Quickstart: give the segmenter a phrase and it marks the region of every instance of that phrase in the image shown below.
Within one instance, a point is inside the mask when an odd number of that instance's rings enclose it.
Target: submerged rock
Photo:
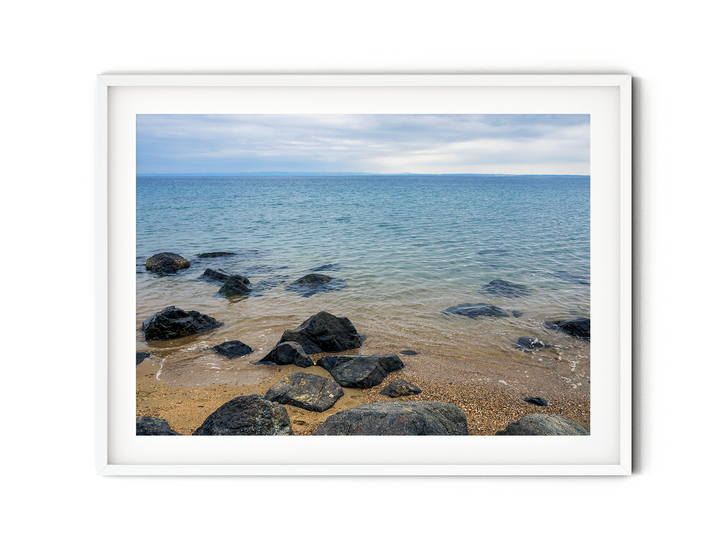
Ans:
[[[224,283],[218,292],[218,294],[226,297],[241,296],[250,296],[251,290],[247,285],[249,284],[249,280],[239,275],[231,275]]]
[[[522,317],[523,313],[522,311],[517,310],[513,310],[512,313],[513,317],[518,318]]]
[[[338,271],[342,269],[342,268],[343,267],[338,264],[333,263],[331,264],[327,264],[313,268],[310,270],[311,272],[332,271]]]
[[[392,382],[379,393],[393,398],[419,394],[422,392],[420,388],[404,380],[397,380]]]
[[[260,362],[265,363],[273,363],[279,365],[285,365],[294,364],[303,368],[313,366],[313,362],[305,352],[299,343],[292,341],[278,343]]]
[[[327,312],[323,311],[310,317],[294,330],[286,330],[278,343],[293,341],[299,343],[307,354],[313,354],[321,352],[337,352],[360,347],[362,339],[348,318],[342,317],[337,317]]]
[[[517,342],[516,348],[522,350],[526,350],[548,348],[552,348],[553,346],[545,343],[540,340],[536,338],[524,337],[520,337]]]
[[[262,396],[255,394],[246,396],[239,396],[227,402],[214,411],[192,435],[197,436],[224,435],[234,436],[251,435],[294,435],[287,410],[283,406],[273,402],[265,400]]]
[[[138,365],[144,361],[146,359],[152,355],[152,353],[144,352],[136,352],[136,365]]]
[[[166,420],[164,419],[148,416],[136,418],[136,435],[143,436],[179,436],[180,434],[172,430]]]
[[[334,381],[329,378],[302,372],[298,372],[290,375],[270,388],[267,392],[264,399],[282,404],[295,406],[309,411],[322,412],[332,407],[338,399],[344,395],[342,388]]]
[[[590,435],[589,431],[570,419],[559,415],[537,414],[531,414],[523,417],[517,422],[509,424],[504,430],[496,432],[495,436],[502,435],[522,435],[545,436],[581,436]]]
[[[308,297],[321,292],[325,292],[337,290],[344,288],[346,284],[343,280],[320,274],[308,274],[284,288],[289,291],[297,293],[304,297]]]
[[[497,306],[483,303],[477,304],[464,304],[448,308],[442,312],[446,314],[462,315],[470,318],[487,317],[509,317],[508,313]]]
[[[545,321],[545,326],[550,329],[555,329],[586,341],[590,341],[590,318],[577,318],[568,320],[551,322],[552,321]]]
[[[552,276],[563,281],[571,283],[586,285],[590,285],[590,275],[587,273],[579,272],[559,271],[553,273]]]
[[[411,356],[419,354],[416,351],[412,350],[403,350],[398,352],[401,354],[406,355],[411,355]]]
[[[164,274],[171,274],[176,272],[181,269],[188,268],[191,262],[177,254],[167,252],[163,252],[150,257],[145,264],[147,270],[155,273]]]
[[[510,282],[504,280],[496,279],[483,287],[480,292],[488,294],[510,298],[514,298],[526,296],[530,294],[528,287],[524,285]]]
[[[324,368],[330,373],[337,383],[344,387],[353,388],[369,388],[380,384],[389,373],[401,369],[404,365],[397,355],[342,355],[340,356],[325,356],[318,361],[318,365]]]
[[[152,315],[143,322],[141,327],[146,341],[156,341],[169,340],[196,334],[204,333],[219,327],[224,324],[209,316],[195,311],[185,311],[174,306],[170,306]]]
[[[213,258],[236,255],[235,253],[227,252],[208,252],[210,253],[206,253],[198,254],[197,257],[200,258]]]
[[[236,340],[232,341],[227,341],[212,348],[215,352],[228,358],[229,359],[234,359],[234,358],[248,355],[254,352],[249,346],[239,341]]]
[[[315,436],[336,435],[387,435],[394,436],[417,435],[468,435],[467,419],[461,409],[452,404],[439,402],[411,401],[401,402],[382,402],[364,405],[343,411],[329,417],[315,432]]]
[[[219,281],[225,283],[232,275],[221,269],[216,270],[210,269],[206,269],[201,278],[206,280],[210,280]]]

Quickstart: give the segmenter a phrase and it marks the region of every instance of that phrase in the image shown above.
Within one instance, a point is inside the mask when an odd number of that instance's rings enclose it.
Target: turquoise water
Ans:
[[[547,367],[573,383],[589,383],[589,344],[545,329],[544,321],[590,315],[590,177],[506,176],[219,177],[137,177],[137,300],[138,348],[187,360],[206,346],[237,338],[258,351],[243,361],[258,361],[277,341],[285,328],[292,328],[321,309],[349,318],[367,339],[362,348],[371,351],[417,350],[431,358],[460,358],[468,362],[521,366],[528,363]],[[204,312],[226,323],[220,330],[202,336],[161,344],[145,344],[138,329],[145,318],[168,305]],[[281,283],[257,296],[232,300],[215,296],[220,285],[197,279],[208,267],[246,275],[252,282]],[[284,288],[313,269],[328,264],[335,265],[323,274],[345,280],[346,288],[305,298]],[[500,319],[469,319],[440,313],[446,308],[460,303],[489,303],[523,315]],[[192,262],[191,267],[172,276],[157,276],[143,269],[146,258],[163,251],[178,253]],[[519,298],[505,298],[482,293],[481,288],[496,278],[528,286],[530,295]],[[514,346],[519,336],[537,337],[557,345],[556,349],[530,353],[518,351]],[[236,257],[198,260],[197,254],[213,251],[235,251]],[[209,380],[227,381],[225,366],[216,365]],[[169,382],[181,382],[173,377],[170,361],[164,371]],[[203,378],[193,369],[195,384]]]

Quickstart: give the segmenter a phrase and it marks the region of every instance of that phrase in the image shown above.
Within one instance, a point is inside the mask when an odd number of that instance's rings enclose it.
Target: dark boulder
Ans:
[[[468,435],[467,419],[461,409],[450,403],[417,401],[404,401],[402,402],[382,402],[364,405],[343,411],[331,416],[315,431],[314,435],[368,435],[372,436],[383,435],[395,436],[416,435]]]
[[[166,420],[159,418],[148,416],[136,418],[136,435],[143,436],[179,436],[180,434],[172,430]]]
[[[589,431],[570,419],[559,415],[537,414],[531,414],[523,417],[517,422],[509,424],[504,430],[496,432],[496,435],[523,435],[546,436],[575,436],[590,435]]]
[[[442,312],[445,314],[449,314],[465,316],[470,318],[487,317],[509,317],[508,313],[497,306],[488,304],[481,303],[479,304],[464,304],[448,308]]]
[[[344,395],[342,388],[335,382],[329,378],[302,372],[298,372],[290,375],[270,388],[267,392],[264,399],[286,405],[290,405],[314,412],[322,412],[332,407],[338,399]]]
[[[218,294],[226,297],[241,296],[249,296],[252,290],[246,285],[249,284],[249,280],[239,275],[231,275],[224,283],[218,292]]]
[[[418,354],[416,351],[412,350],[403,350],[399,352],[400,354],[413,356]]]
[[[342,355],[340,356],[325,356],[318,361],[318,365],[326,369],[340,386],[351,388],[369,388],[380,384],[389,373],[401,369],[404,365],[397,355]]]
[[[524,337],[519,337],[517,343],[516,348],[520,350],[527,350],[547,348],[552,348],[553,346],[545,343],[540,340],[536,338]]]
[[[483,287],[480,292],[497,296],[512,298],[516,298],[530,295],[528,287],[524,285],[510,282],[504,280],[496,279]]]
[[[583,340],[590,341],[590,318],[577,318],[568,320],[551,322],[552,321],[545,321],[545,326],[550,329],[558,330]]]
[[[421,393],[421,389],[414,385],[404,380],[397,380],[392,382],[379,393],[393,398],[406,396],[419,394]]]
[[[323,352],[337,352],[360,347],[362,343],[362,339],[348,318],[342,317],[337,317],[327,312],[323,311],[310,317],[294,330],[285,330],[279,342],[295,341],[300,344],[307,354],[313,354]]]
[[[536,405],[541,406],[547,406],[548,402],[544,399],[539,397],[531,397],[529,398],[525,398],[523,401]]]
[[[294,435],[287,410],[281,405],[265,400],[262,396],[255,394],[246,396],[239,396],[221,406],[209,416],[193,434],[198,436],[221,435],[230,435],[234,436],[247,435]]]
[[[177,254],[167,252],[163,252],[150,257],[145,264],[147,270],[155,273],[164,274],[171,274],[176,272],[181,269],[187,268],[191,265],[189,261]]]
[[[146,359],[152,355],[152,353],[144,352],[136,352],[136,365],[138,365],[144,361]]]
[[[308,274],[284,288],[289,291],[297,293],[304,297],[308,297],[321,292],[325,292],[343,289],[346,285],[343,280],[320,274]]]
[[[146,341],[158,341],[175,339],[191,335],[207,332],[225,324],[209,316],[195,311],[186,311],[170,306],[152,315],[143,322],[141,327]]]
[[[292,341],[278,343],[260,362],[265,363],[271,363],[279,365],[286,365],[293,364],[303,368],[313,366],[313,362],[305,352],[299,343]]]
[[[235,340],[233,341],[227,341],[212,348],[215,352],[228,358],[228,359],[232,359],[250,354],[254,351],[249,346],[240,341]]]

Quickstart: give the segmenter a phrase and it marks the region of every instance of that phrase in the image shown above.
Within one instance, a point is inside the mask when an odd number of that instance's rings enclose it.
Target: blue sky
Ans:
[[[225,173],[285,171],[290,172],[359,172],[383,174],[404,173],[429,174],[590,174],[590,115],[137,115],[137,173]]]

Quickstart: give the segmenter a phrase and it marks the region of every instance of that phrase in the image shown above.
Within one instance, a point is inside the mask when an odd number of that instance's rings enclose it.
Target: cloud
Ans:
[[[533,171],[538,174],[568,174],[589,174],[590,144],[590,115],[137,115],[137,173],[221,173],[271,171],[319,172],[422,173],[505,173]]]

